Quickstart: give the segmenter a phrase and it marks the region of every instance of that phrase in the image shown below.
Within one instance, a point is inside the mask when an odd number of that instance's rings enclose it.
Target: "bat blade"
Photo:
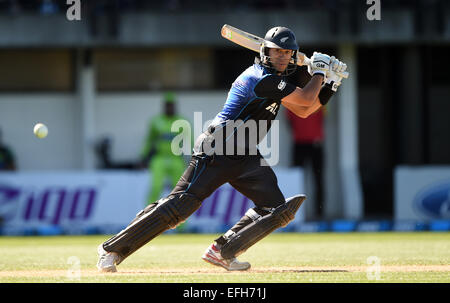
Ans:
[[[257,36],[234,27],[226,24],[221,28],[221,35],[225,38],[232,42],[259,53],[260,48],[264,41],[265,40]],[[297,52],[297,65],[306,65],[306,61],[307,57],[301,52]]]
[[[263,43],[263,39],[251,34],[226,24],[222,28],[221,32],[222,36],[232,42],[247,48],[256,52],[259,52],[261,44]]]
[[[234,43],[259,53],[261,45],[265,40],[257,36],[234,27],[227,24],[224,24],[221,30],[221,35],[226,39]],[[298,51],[297,54],[297,65],[302,66],[311,64],[311,60],[303,53]],[[348,72],[345,72],[339,75],[345,78],[348,78]]]

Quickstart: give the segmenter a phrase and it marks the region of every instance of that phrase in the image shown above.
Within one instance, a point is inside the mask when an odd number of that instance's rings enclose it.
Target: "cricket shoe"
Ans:
[[[102,244],[98,246],[98,250],[99,259],[97,263],[97,267],[99,271],[104,272],[115,272],[117,271],[116,266],[117,261],[118,262],[119,258],[118,254],[114,252],[108,252],[104,250],[103,245],[104,244]]]
[[[246,262],[240,262],[235,258],[225,259],[221,256],[220,251],[213,243],[212,245],[208,247],[202,257],[203,260],[214,265],[222,267],[229,271],[243,271],[247,270],[251,267],[250,263]]]

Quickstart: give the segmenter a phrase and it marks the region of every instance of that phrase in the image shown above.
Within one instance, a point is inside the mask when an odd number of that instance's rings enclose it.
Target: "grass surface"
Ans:
[[[217,235],[169,234],[160,236],[133,254],[119,265],[117,273],[99,273],[95,267],[97,260],[97,246],[110,237],[106,236],[17,237],[0,237],[0,282],[53,282],[88,283],[92,282],[179,283],[260,283],[321,283],[348,282],[375,283],[392,282],[396,283],[433,282],[450,283],[450,233],[318,233],[314,234],[292,233],[275,233],[262,240],[238,258],[247,261],[253,265],[248,272],[229,272],[204,262],[200,257],[206,248]]]

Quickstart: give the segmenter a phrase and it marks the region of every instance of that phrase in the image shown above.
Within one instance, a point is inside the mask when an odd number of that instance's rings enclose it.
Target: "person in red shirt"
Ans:
[[[290,111],[286,111],[288,120],[292,130],[293,150],[293,162],[294,166],[300,166],[305,167],[307,161],[311,161],[313,170],[315,191],[315,202],[314,215],[318,217],[322,215],[323,195],[323,145],[324,133],[323,128],[324,111],[323,107],[305,119],[297,116]]]

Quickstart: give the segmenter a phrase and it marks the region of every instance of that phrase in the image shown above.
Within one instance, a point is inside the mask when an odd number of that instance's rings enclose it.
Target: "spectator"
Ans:
[[[152,174],[151,190],[146,203],[150,204],[158,200],[163,190],[165,179],[169,178],[173,187],[175,186],[185,169],[185,163],[182,155],[175,155],[171,147],[172,140],[179,134],[171,131],[173,122],[184,119],[176,113],[176,107],[175,98],[173,93],[167,93],[164,97],[164,113],[152,118],[150,123],[147,137],[141,155],[143,165],[147,165]]]
[[[0,128],[0,171],[5,171],[3,170],[12,171],[16,170],[15,158],[12,152],[7,146],[3,144],[2,139],[2,132]]]
[[[321,109],[307,118],[305,119],[298,117],[290,111],[286,111],[287,115],[292,131],[294,145],[293,146],[293,158],[294,166],[300,166],[305,167],[306,161],[311,161],[314,178],[315,200],[314,216],[318,217],[322,215],[323,193],[323,140],[324,136],[323,127],[323,109]]]

